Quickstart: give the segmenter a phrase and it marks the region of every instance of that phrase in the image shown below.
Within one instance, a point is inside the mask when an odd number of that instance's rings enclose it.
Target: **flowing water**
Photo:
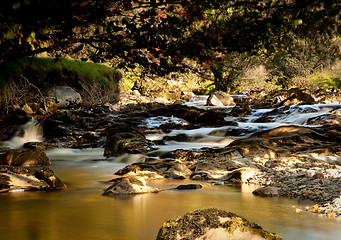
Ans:
[[[67,239],[76,240],[80,239],[85,240],[144,240],[155,239],[158,231],[164,221],[200,208],[215,207],[234,212],[272,232],[279,234],[285,239],[328,239],[332,240],[341,239],[341,222],[305,212],[305,203],[300,203],[296,200],[281,198],[272,199],[257,197],[252,194],[253,186],[234,187],[225,185],[209,186],[193,191],[181,191],[169,190],[155,194],[148,194],[124,197],[105,197],[100,195],[110,185],[105,182],[113,178],[113,173],[130,163],[142,159],[143,155],[125,155],[120,157],[107,159],[103,158],[103,148],[78,150],[74,149],[57,149],[45,151],[52,163],[51,167],[57,175],[67,186],[66,190],[54,192],[17,192],[0,194],[0,240],[62,240]],[[236,126],[173,131],[167,135],[174,136],[180,134],[197,137],[191,142],[169,141],[167,145],[160,147],[162,151],[169,151],[178,148],[199,148],[205,146],[222,147],[237,138],[230,136],[221,136],[212,132],[236,128],[241,128],[256,131],[289,124],[304,125],[309,118],[327,114],[333,109],[340,109],[341,105],[314,105],[308,107],[316,110],[307,111],[308,106],[293,107],[286,116],[279,116],[274,123],[254,123],[252,118],[246,118]],[[152,185],[169,189],[191,181],[164,180],[150,183]],[[24,142],[11,139],[6,145],[16,148]],[[252,113],[255,118],[271,110],[257,110]],[[162,139],[165,135],[149,135],[149,139]],[[38,139],[42,136],[36,130],[36,136],[30,136],[34,139]],[[34,128],[39,127],[33,123]]]

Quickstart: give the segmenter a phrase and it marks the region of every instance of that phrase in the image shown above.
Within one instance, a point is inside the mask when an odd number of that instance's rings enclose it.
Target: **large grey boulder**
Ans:
[[[59,107],[64,107],[81,104],[82,100],[81,95],[76,91],[72,88],[68,86],[57,86],[49,90],[48,95],[53,104]]]
[[[182,217],[173,220],[169,220],[165,222],[159,231],[157,238],[157,240],[183,240],[187,239],[198,240],[224,240],[228,239],[233,240],[260,240],[265,239],[280,240],[282,238],[276,234],[268,232],[263,229],[258,225],[250,222],[242,217],[230,212],[214,208],[207,209],[203,209],[188,213]]]

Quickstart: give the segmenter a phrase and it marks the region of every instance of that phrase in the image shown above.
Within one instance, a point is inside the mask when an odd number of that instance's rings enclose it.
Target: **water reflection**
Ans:
[[[118,197],[102,197],[101,194],[106,184],[93,181],[91,185],[88,181],[83,185],[78,185],[74,183],[65,191],[46,193],[33,192],[27,193],[9,193],[0,195],[0,225],[1,239],[43,240],[80,239],[100,239],[107,240],[118,239],[122,240],[135,239],[155,239],[158,231],[163,222],[170,218],[176,217],[199,208],[216,207],[239,214],[249,220],[257,223],[268,230],[280,234],[286,239],[338,239],[341,233],[340,224],[336,221],[303,213],[296,213],[297,202],[282,198],[272,199],[261,198],[252,195],[250,187],[239,188],[230,186],[223,186],[205,187],[199,190],[189,191],[166,191],[156,194],[146,194],[126,198]],[[160,181],[160,185],[168,186],[180,184],[178,182]],[[72,173],[61,169],[60,174],[65,176]],[[79,178],[89,177],[85,174]],[[82,178],[76,181],[81,182]],[[58,168],[54,170],[58,173]]]

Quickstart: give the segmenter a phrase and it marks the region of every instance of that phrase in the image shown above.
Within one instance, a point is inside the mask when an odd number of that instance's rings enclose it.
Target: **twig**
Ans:
[[[44,96],[38,87],[31,83],[27,78],[22,75],[20,76],[30,85],[36,89],[37,89],[37,90],[41,96],[43,101],[44,107],[47,114],[48,110],[46,104],[45,98]]]

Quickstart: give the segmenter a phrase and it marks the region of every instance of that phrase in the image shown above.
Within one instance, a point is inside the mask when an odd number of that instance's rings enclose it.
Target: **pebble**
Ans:
[[[312,207],[308,207],[307,211],[320,214],[332,218],[341,218],[341,167],[324,163],[319,164],[303,163],[296,163],[291,165],[279,163],[271,168],[267,168],[267,170],[256,174],[252,178],[248,179],[248,183],[266,186],[277,187],[280,196],[312,201],[316,204]]]

